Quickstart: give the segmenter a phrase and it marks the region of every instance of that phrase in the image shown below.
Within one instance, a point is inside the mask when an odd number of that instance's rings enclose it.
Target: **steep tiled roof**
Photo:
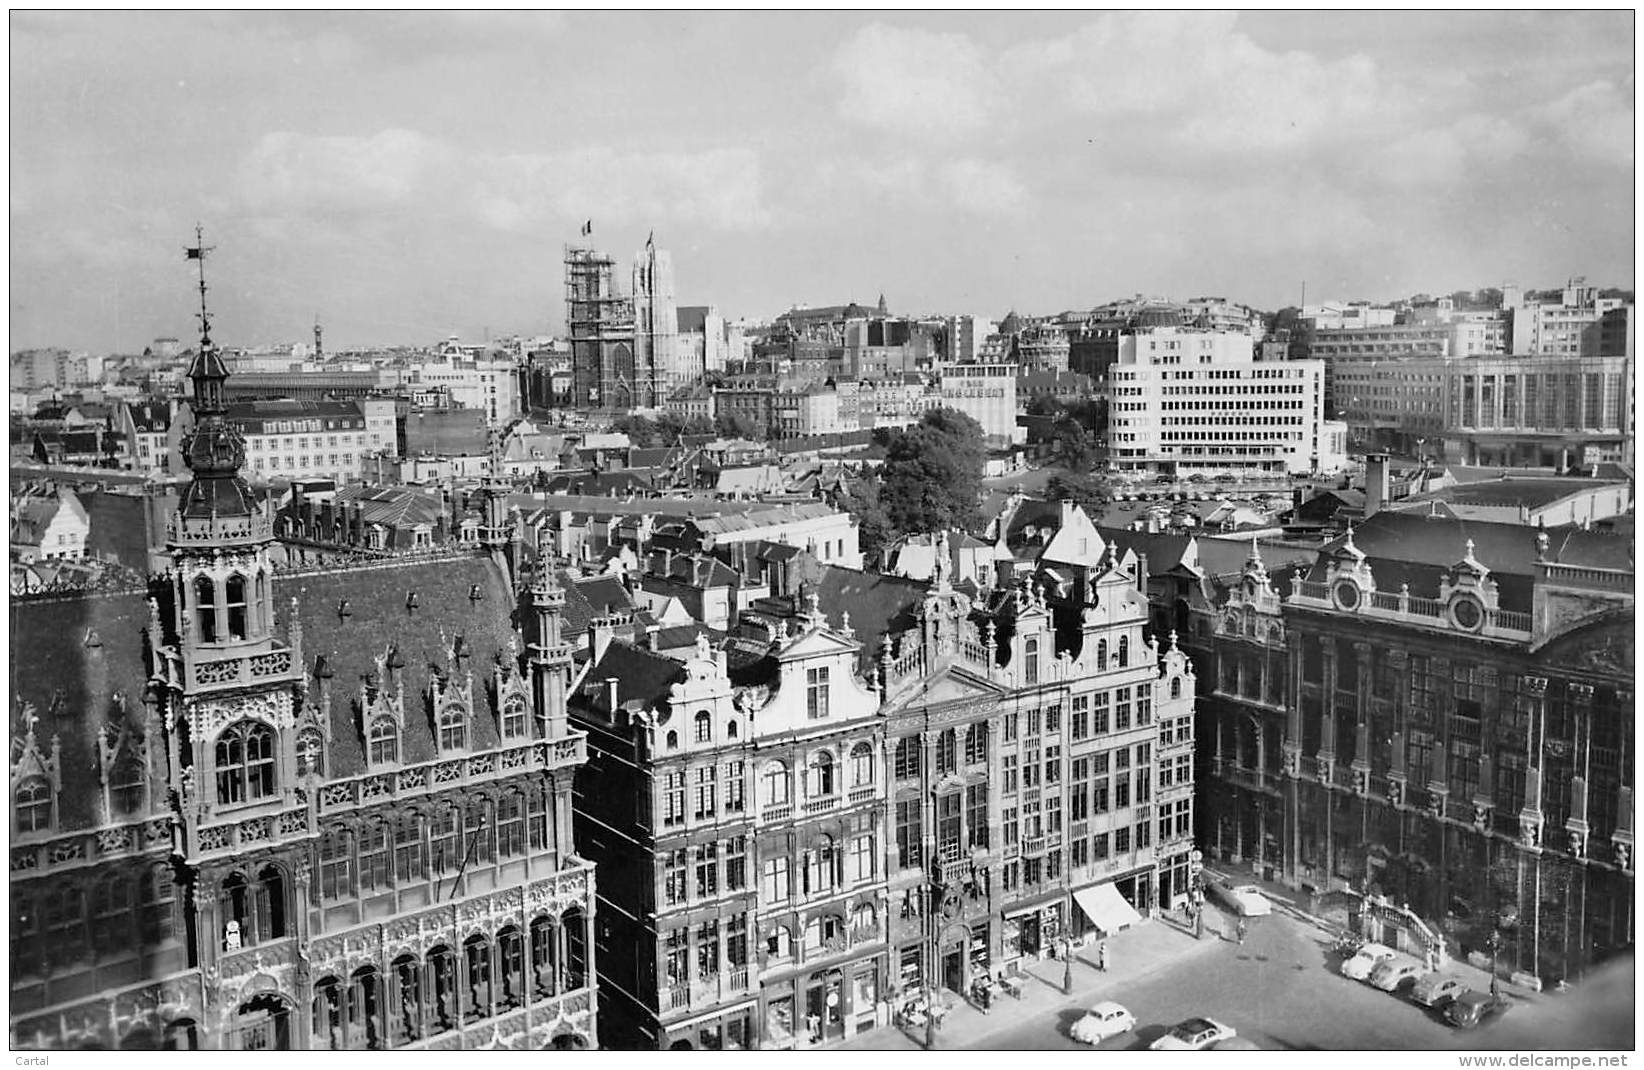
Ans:
[[[645,649],[623,639],[613,639],[597,662],[590,668],[578,693],[579,704],[608,716],[611,712],[608,680],[615,677],[618,681],[617,703],[620,707],[636,703],[655,708],[665,699],[672,684],[685,678],[686,670],[682,661]]]
[[[556,574],[567,601],[562,616],[562,633],[569,642],[577,643],[581,635],[586,634],[591,618],[610,612],[632,612],[636,606],[624,583],[616,576],[602,576],[575,578],[562,569]]]
[[[820,606],[834,628],[842,624],[842,613],[848,611],[856,641],[860,643],[859,671],[870,674],[885,635],[906,630],[915,625],[917,612],[928,589],[928,585],[903,578],[825,565],[817,589]]]
[[[1406,499],[1407,503],[1423,503],[1434,500],[1467,505],[1516,506],[1539,508],[1580,492],[1610,485],[1611,481],[1565,478],[1549,478],[1533,479],[1508,477],[1454,485]]]
[[[96,735],[109,720],[123,720],[135,731],[140,731],[141,701],[148,677],[143,632],[150,620],[145,592],[36,599],[13,597],[10,602],[12,727],[14,749],[23,735],[16,713],[21,704],[31,704],[39,718],[35,739],[48,758],[53,736],[58,738],[63,789],[59,796],[59,830],[89,828],[96,823],[96,800],[100,791]]]
[[[474,709],[469,744],[475,748],[495,746],[499,738],[496,712],[486,686],[498,655],[506,657],[511,641],[518,644],[509,622],[515,605],[505,574],[489,556],[474,552],[276,576],[274,587],[277,611],[289,615],[290,600],[296,599],[302,628],[305,666],[311,674],[322,656],[331,674],[332,736],[328,774],[346,776],[364,772],[363,737],[353,705],[364,677],[377,671],[376,659],[393,647],[404,664],[405,726],[401,741],[401,762],[429,761],[437,757],[431,711],[425,699],[432,665],[449,672],[452,646],[459,635],[470,654],[466,661],[474,676]],[[412,592],[416,595],[416,608],[407,607]],[[349,614],[338,611],[346,599]]]

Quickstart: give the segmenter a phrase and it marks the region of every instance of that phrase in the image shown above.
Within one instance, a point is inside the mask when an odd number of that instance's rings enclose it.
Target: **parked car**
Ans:
[[[1474,990],[1467,990],[1453,999],[1444,1010],[1445,1018],[1453,1026],[1460,1029],[1470,1029],[1482,1026],[1506,1013],[1510,1006],[1510,1001],[1502,997],[1496,997]]]
[[[1232,1027],[1205,1017],[1196,1017],[1185,1020],[1173,1027],[1148,1046],[1151,1051],[1193,1051],[1204,1050],[1217,1043],[1234,1038],[1237,1034]]]
[[[1226,879],[1213,882],[1211,886],[1212,894],[1240,916],[1249,917],[1270,915],[1272,911],[1271,903],[1256,885],[1235,885]]]
[[[1136,1020],[1128,1010],[1116,1002],[1102,1001],[1092,1006],[1085,1015],[1071,1026],[1070,1035],[1074,1040],[1087,1044],[1097,1044],[1106,1039],[1123,1034],[1135,1028]]]
[[[1465,983],[1456,977],[1435,972],[1418,979],[1410,994],[1413,1001],[1428,1007],[1441,1007],[1467,990]]]
[[[1406,985],[1412,985],[1425,971],[1425,964],[1407,956],[1400,955],[1382,962],[1375,966],[1368,979],[1372,986],[1383,991],[1394,992]]]
[[[1397,952],[1393,949],[1377,943],[1366,943],[1354,954],[1342,963],[1340,969],[1342,975],[1354,980],[1364,980],[1369,977],[1376,965],[1395,956]]]

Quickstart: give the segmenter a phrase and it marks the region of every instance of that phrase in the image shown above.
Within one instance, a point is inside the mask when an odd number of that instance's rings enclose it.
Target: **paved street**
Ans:
[[[1102,1049],[1144,1048],[1175,1022],[1203,1014],[1233,1026],[1239,1034],[1266,1049],[1426,1049],[1455,1043],[1455,1033],[1426,1009],[1338,975],[1337,961],[1316,929],[1277,912],[1270,917],[1253,920],[1243,947],[1228,939],[1204,954],[1115,990],[1097,990],[1028,1021],[978,1039],[978,1046],[993,1049],[1076,1049],[1084,1047],[1068,1038],[1068,1028],[1095,999],[1112,998],[1126,1006],[1139,1021],[1135,1033],[1103,1043]]]

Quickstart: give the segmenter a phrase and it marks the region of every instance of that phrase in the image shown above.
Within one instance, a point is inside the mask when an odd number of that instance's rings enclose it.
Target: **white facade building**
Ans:
[[[427,362],[417,366],[411,381],[418,385],[446,388],[454,403],[462,407],[478,409],[484,412],[489,423],[499,425],[522,414],[516,363],[510,359],[469,359],[456,356],[447,356],[440,360]]]
[[[1009,442],[1025,441],[1025,429],[1018,428],[1016,420],[1017,409],[1016,396],[1018,366],[1013,363],[976,364],[946,364],[938,366],[936,392],[939,396],[938,405],[958,410],[976,419],[988,439]]]
[[[1111,372],[1110,461],[1116,471],[1188,474],[1194,472],[1309,472],[1331,463],[1324,454],[1323,361],[1259,361],[1255,357],[1250,333],[1160,328],[1121,336],[1117,360]]]

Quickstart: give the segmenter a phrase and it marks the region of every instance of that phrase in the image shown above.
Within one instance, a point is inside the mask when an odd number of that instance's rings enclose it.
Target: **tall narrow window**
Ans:
[[[230,577],[225,585],[225,608],[227,612],[227,633],[230,640],[241,640],[247,637],[247,583],[245,577],[235,574]]]
[[[967,729],[965,740],[965,762],[967,766],[986,764],[988,756],[987,735],[987,728],[983,722],[972,723]]]
[[[807,670],[807,713],[811,720],[827,717],[829,700],[829,667],[816,667]]]
[[[384,822],[374,821],[365,826],[360,836],[359,881],[362,892],[368,893],[388,886],[389,864],[390,851],[387,826]]]
[[[760,802],[762,806],[769,807],[784,805],[789,802],[789,771],[786,763],[775,761],[766,765],[761,772]]]
[[[430,820],[430,837],[433,851],[432,868],[438,873],[453,873],[459,868],[462,858],[462,825],[459,811],[455,804],[448,804],[436,810]]]
[[[956,731],[950,728],[942,731],[938,734],[937,741],[935,767],[935,775],[941,776],[953,773],[956,768]]]
[[[421,879],[423,874],[423,839],[421,817],[414,813],[407,813],[400,817],[395,828],[395,875],[398,883],[407,884]]]
[[[322,837],[320,847],[320,872],[322,899],[333,900],[350,897],[355,893],[351,870],[352,856],[352,842],[347,830],[337,829],[327,833]]]
[[[715,816],[717,809],[717,778],[718,770],[716,766],[698,767],[694,773],[695,782],[694,791],[695,816],[699,819],[710,819]]]
[[[1024,642],[1024,673],[1023,680],[1026,685],[1036,685],[1039,678],[1039,642],[1037,637],[1029,637]]]
[[[196,610],[195,617],[199,641],[206,643],[218,642],[216,599],[214,583],[207,577],[201,576],[195,582],[194,587]]]
[[[524,807],[523,797],[518,792],[509,792],[500,797],[497,804],[497,834],[499,855],[505,858],[525,854]]]
[[[872,784],[873,778],[872,748],[867,742],[859,742],[852,749],[850,753],[851,773],[851,783],[854,788]]]
[[[811,797],[826,797],[834,794],[834,763],[832,754],[825,750],[819,750],[812,754],[807,767],[808,793]]]

